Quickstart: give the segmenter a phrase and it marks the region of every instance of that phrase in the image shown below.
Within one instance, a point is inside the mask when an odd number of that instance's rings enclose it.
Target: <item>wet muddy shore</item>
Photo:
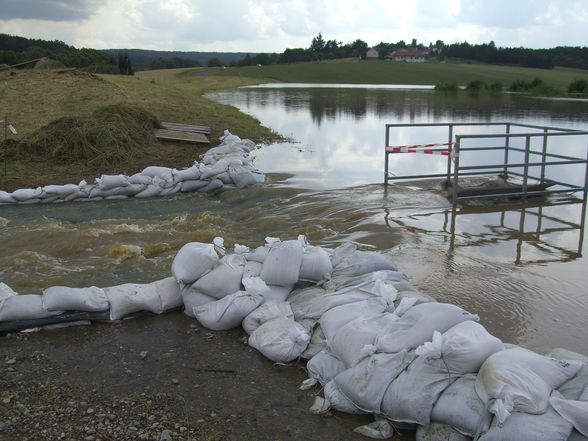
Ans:
[[[303,362],[279,367],[245,344],[244,331],[210,332],[179,311],[155,317],[142,317],[131,320],[33,333],[10,334],[3,337],[0,347],[0,440],[161,440],[360,440],[365,438],[352,432],[353,428],[371,422],[372,418],[337,413],[321,416],[310,414],[309,409],[318,390],[301,391],[297,388],[306,377]],[[414,439],[413,432],[407,431],[398,440]]]

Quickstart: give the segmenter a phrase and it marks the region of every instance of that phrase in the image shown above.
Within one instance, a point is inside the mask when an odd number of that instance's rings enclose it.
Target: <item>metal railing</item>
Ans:
[[[445,178],[448,185],[452,187],[452,201],[455,206],[460,200],[503,197],[525,197],[555,193],[566,193],[582,191],[585,200],[588,189],[588,131],[528,124],[505,122],[493,122],[475,123],[463,122],[461,123],[444,123],[386,124],[385,168],[384,179],[385,184],[392,180],[399,180],[433,178]],[[390,155],[404,153],[425,153],[447,155],[447,173],[435,173],[394,176],[390,174]],[[414,128],[447,127],[447,137],[437,144],[427,144],[423,146],[390,146],[390,129]],[[465,176],[486,176],[499,174],[505,181],[511,177],[522,178],[522,183],[517,190],[510,189],[507,194],[503,188],[490,189],[482,194],[460,190],[460,179]],[[572,165],[584,163],[585,167],[583,184],[567,182],[547,178],[547,167]],[[460,165],[460,158],[467,152],[498,151],[503,151],[502,161],[493,164],[477,165]],[[579,157],[555,153],[549,149],[550,144],[563,137],[567,139],[574,138],[584,143],[578,145],[585,150],[583,157]],[[486,127],[486,133],[466,134],[457,134],[457,129],[464,127]],[[499,139],[504,144],[495,146],[484,146],[484,140]],[[513,127],[536,130],[536,132],[513,133]],[[521,161],[513,161],[514,152],[522,153],[525,158]],[[532,149],[532,141],[539,139],[541,143],[540,150]],[[518,139],[524,140],[524,148],[517,147],[512,144]],[[537,167],[541,169],[538,177],[529,172]],[[502,127],[503,131],[488,131],[489,127]],[[539,183],[539,187],[531,184],[532,180]],[[427,147],[426,152],[421,149]]]

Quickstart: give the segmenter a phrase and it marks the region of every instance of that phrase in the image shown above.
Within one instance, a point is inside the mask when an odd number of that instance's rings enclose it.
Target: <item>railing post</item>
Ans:
[[[454,164],[454,168],[453,172],[454,176],[452,186],[453,190],[452,199],[453,208],[455,209],[457,202],[458,191],[459,175],[459,168],[460,150],[460,146],[461,138],[458,134],[456,137],[456,143],[453,152],[454,153],[453,158],[455,162]]]
[[[453,124],[449,124],[448,140],[449,144],[448,149],[450,155],[448,156],[447,163],[447,172],[446,185],[449,185],[451,178],[451,173],[452,169],[451,164],[451,154],[453,150],[451,143],[453,138]]]
[[[385,156],[385,163],[384,184],[388,186],[388,181],[389,159],[389,155],[387,149],[389,145],[389,126],[385,124],[385,146],[384,150]]]
[[[510,137],[506,135],[505,144],[504,164],[503,173],[503,177],[505,181],[508,179],[508,169],[507,165],[509,160],[509,155]],[[511,124],[507,122],[506,127],[506,134],[508,135],[510,134]]]
[[[548,129],[546,127],[544,130],[543,142],[542,151],[542,155],[541,176],[541,184],[543,184],[545,179],[545,164],[547,157],[547,146],[548,140],[546,134],[548,133]]]
[[[525,138],[525,157],[524,162],[523,185],[523,198],[527,199],[526,198],[527,196],[528,178],[529,165],[530,145],[530,137],[528,134]]]

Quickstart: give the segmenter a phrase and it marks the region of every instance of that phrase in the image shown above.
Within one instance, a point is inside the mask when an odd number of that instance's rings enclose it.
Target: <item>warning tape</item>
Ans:
[[[454,142],[449,142],[445,143],[440,143],[424,144],[410,145],[406,145],[388,146],[388,149],[395,149],[399,148],[404,149],[420,149],[425,148],[436,147],[451,146],[457,144]]]
[[[405,146],[390,146],[386,147],[386,151],[390,153],[410,153],[423,154],[436,155],[449,156],[454,157],[455,155],[453,151],[443,150],[435,149],[437,150],[430,149],[430,147],[435,147],[450,146],[456,144],[453,142],[449,142],[447,143],[425,144]]]

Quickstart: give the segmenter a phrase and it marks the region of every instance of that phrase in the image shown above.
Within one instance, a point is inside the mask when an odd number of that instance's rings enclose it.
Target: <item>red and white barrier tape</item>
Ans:
[[[387,152],[392,153],[412,153],[421,154],[438,155],[454,157],[455,155],[453,151],[443,150],[433,150],[428,147],[433,147],[450,146],[456,144],[451,142],[447,143],[427,144],[404,146],[388,146],[386,149]]]
[[[434,147],[438,147],[451,146],[457,144],[454,142],[449,142],[445,143],[437,143],[427,144],[409,145],[405,145],[389,146],[386,148],[391,149],[420,149]]]

